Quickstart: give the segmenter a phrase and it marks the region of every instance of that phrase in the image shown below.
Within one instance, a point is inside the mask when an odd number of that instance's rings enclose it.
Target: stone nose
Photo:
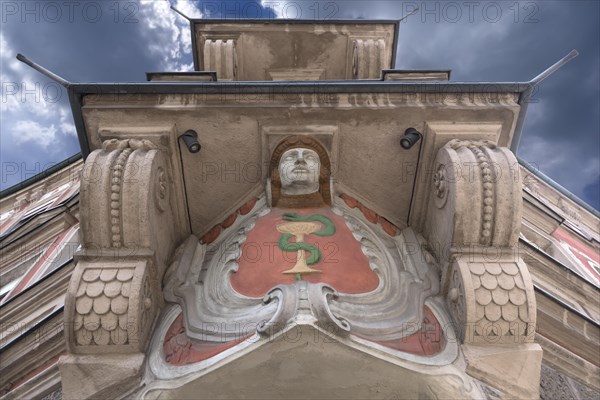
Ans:
[[[306,162],[304,158],[304,152],[300,150],[297,154],[297,157],[295,163],[298,164],[306,164]]]

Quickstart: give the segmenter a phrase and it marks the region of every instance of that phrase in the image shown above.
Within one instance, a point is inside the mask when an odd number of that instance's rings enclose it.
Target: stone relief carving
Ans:
[[[516,159],[509,149],[498,147],[491,141],[463,141],[454,139],[450,141],[439,150],[435,164],[436,171],[432,180],[432,193],[431,200],[434,206],[440,210],[433,213],[428,230],[431,235],[430,242],[440,245],[450,240],[453,246],[482,246],[511,247],[516,243],[520,229],[521,197],[521,183]],[[435,224],[447,226],[452,230],[439,229]],[[439,222],[430,224],[435,218]]]
[[[112,246],[116,248],[121,247],[121,200],[121,185],[123,177],[123,173],[124,165],[132,150],[131,148],[124,148],[117,158],[112,171],[111,200],[110,209],[111,207],[111,232]]]
[[[281,181],[281,189],[283,194],[290,195],[300,195],[313,193],[319,191],[319,182],[320,162],[318,154],[314,150],[303,148],[292,148],[283,153],[279,167],[279,174]]]
[[[233,289],[229,276],[238,271],[242,244],[258,218],[268,215],[271,211],[261,197],[252,212],[245,217],[240,217],[210,245],[202,245],[194,238],[189,238],[181,248],[167,275],[164,292],[166,301],[179,303],[183,309],[187,336],[196,340],[225,342],[239,338],[240,332],[232,327],[253,327],[244,333],[272,334],[286,328],[293,320],[308,320],[338,335],[356,334],[364,338],[382,341],[402,338],[420,329],[424,301],[438,292],[438,278],[434,267],[423,260],[434,261],[431,256],[425,256],[419,247],[410,257],[399,250],[420,241],[411,230],[407,230],[397,237],[389,237],[379,225],[370,226],[362,220],[360,211],[349,209],[343,201],[337,200],[333,211],[341,216],[362,248],[371,269],[379,277],[379,283],[374,290],[367,293],[352,294],[340,292],[330,285],[320,282],[299,281],[291,285],[276,285],[261,298],[241,295]],[[381,229],[377,234],[372,228]]]
[[[483,245],[489,245],[491,242],[491,238],[494,220],[494,208],[495,204],[494,185],[498,178],[494,163],[491,157],[487,155],[486,149],[492,150],[496,148],[495,143],[488,141],[460,141],[455,139],[447,143],[444,147],[455,150],[462,148],[466,148],[472,152],[481,175],[483,212],[481,218],[481,223],[479,243]],[[447,192],[445,165],[440,164],[433,178],[435,198],[436,207],[441,208],[445,205]],[[464,163],[457,168],[474,165]]]
[[[452,140],[439,150],[436,160],[437,171],[433,178],[431,201],[435,206],[428,222],[429,239],[439,257],[447,266],[443,273],[443,289],[461,341],[466,344],[516,344],[533,342],[533,333],[535,329],[535,299],[532,282],[525,265],[515,249],[520,229],[521,184],[516,160],[511,152],[488,141],[466,141]]]
[[[238,295],[231,287],[228,275],[237,269],[237,260],[241,254],[240,245],[244,242],[247,231],[252,229],[255,219],[269,210],[264,208],[264,199],[261,199],[250,214],[237,220],[229,229],[230,235],[223,240],[217,242],[220,246],[213,245],[210,249],[198,243],[197,239],[190,237],[178,251],[179,257],[170,267],[167,273],[164,294],[167,301],[183,304],[188,311],[185,317],[188,336],[199,340],[218,341],[223,342],[233,340],[239,336],[239,329],[230,332],[220,329],[227,325],[239,327],[253,327],[260,332],[275,327],[284,327],[292,311],[289,306],[285,307],[283,299],[289,298],[288,304],[294,303],[296,292],[284,287],[275,287],[262,298],[250,298]]]
[[[379,79],[383,65],[385,53],[385,41],[382,39],[357,39],[359,38],[353,40],[353,56],[352,73],[353,79]]]
[[[442,208],[446,203],[447,200],[448,184],[446,180],[446,174],[444,166],[440,164],[436,172],[433,177],[434,192],[435,196],[434,198],[435,204],[438,208]]]
[[[475,262],[466,262],[459,260],[451,267],[450,273],[452,277],[447,295],[453,317],[457,323],[459,334],[465,343],[486,344],[515,344],[533,342],[535,325],[535,300],[532,283],[523,261],[512,262],[507,259],[497,262],[490,262],[483,257]]]
[[[155,192],[155,199],[157,207],[161,212],[165,210],[168,204],[169,200],[168,179],[166,171],[160,166],[157,171],[156,183],[157,189]]]
[[[167,302],[178,303],[183,310],[183,322],[186,337],[206,348],[214,348],[216,343],[231,343],[249,335],[270,336],[284,331],[294,324],[309,324],[320,327],[331,334],[401,354],[405,339],[429,356],[441,351],[453,351],[455,344],[439,339],[434,343],[414,332],[435,328],[444,337],[439,319],[444,317],[440,307],[426,308],[425,303],[439,294],[439,277],[434,257],[425,250],[425,241],[410,229],[400,232],[387,220],[348,196],[336,197],[332,206],[327,207],[322,194],[331,192],[328,155],[319,142],[309,137],[289,136],[276,146],[271,157],[271,184],[274,204],[284,200],[284,204],[270,209],[264,196],[251,203],[252,209],[245,212],[235,212],[218,226],[218,233],[199,241],[192,236],[178,249],[165,277],[164,294]],[[248,249],[257,248],[269,251],[268,243],[275,245],[279,253],[270,255],[268,260],[248,261]],[[335,252],[341,248],[346,253],[328,262],[327,250],[333,243]],[[171,343],[166,347],[181,360],[181,352],[193,349],[192,343],[182,350]],[[323,197],[316,204],[313,192]]]
[[[101,249],[151,248],[155,236],[162,235],[169,237],[176,229],[168,223],[171,213],[166,213],[171,202],[169,168],[162,151],[152,141],[144,139],[110,139],[103,142],[102,148],[90,154],[83,168],[81,192],[81,200],[83,204],[81,221],[83,236],[84,248]],[[169,240],[163,240],[158,243],[159,255],[166,258],[167,251],[166,247],[170,246]]]
[[[237,63],[236,48],[234,39],[207,39],[204,43],[204,71],[217,71],[217,79],[221,81],[229,81],[236,80],[237,72]]]
[[[111,269],[91,268],[84,272],[75,297],[76,310],[75,323],[74,327],[76,343],[81,346],[90,345],[106,345],[110,344],[121,345],[128,343],[127,327],[128,323],[127,313],[129,306],[129,295],[134,272],[134,268]]]
[[[71,353],[135,352],[143,349],[152,324],[157,307],[156,291],[153,287],[148,264],[143,261],[114,263],[108,266],[101,262],[92,262],[80,261],[77,266],[71,281],[71,287],[65,302],[67,313],[66,333]]]
[[[159,306],[156,286],[165,254],[169,254],[174,228],[166,221],[171,221],[169,169],[161,150],[149,139],[110,139],[103,142],[102,148],[93,152],[84,163],[81,191],[81,203],[83,242],[65,301],[66,336],[70,353],[86,353],[140,352],[145,348]]]
[[[281,208],[300,208],[330,206],[332,202],[331,179],[331,162],[327,151],[321,142],[313,137],[302,135],[291,135],[280,141],[272,152],[269,167],[270,175],[266,190],[270,199],[269,204]],[[298,158],[298,149],[302,149],[302,153],[312,158],[309,164],[306,160]],[[299,174],[293,172],[296,167],[303,167],[298,170]],[[281,177],[282,172],[286,175]]]

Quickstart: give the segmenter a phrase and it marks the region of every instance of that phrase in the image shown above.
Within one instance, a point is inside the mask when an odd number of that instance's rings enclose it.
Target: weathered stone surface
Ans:
[[[473,377],[480,380],[496,389],[506,393],[507,397],[534,399],[539,397],[540,371],[542,356],[542,348],[536,344],[529,344],[510,347],[494,346],[468,345],[464,344],[463,349],[467,365],[466,372]]]
[[[62,392],[64,400],[102,399],[119,397],[136,386],[139,382],[139,377],[145,356],[139,353],[124,355],[105,355],[101,356],[91,355],[70,355],[61,357],[59,364],[62,380]]]
[[[497,146],[494,141],[471,141],[451,140],[439,150],[435,163],[436,172],[431,181],[430,213],[426,228],[428,238],[435,251],[441,259],[447,259],[449,247],[460,249],[470,246],[481,247],[510,248],[516,245],[520,229],[521,211],[521,186],[519,174],[515,167],[518,163],[514,155],[509,149]],[[491,275],[500,274],[497,264],[489,263],[486,267]]]
[[[335,20],[321,21],[314,20],[314,24],[297,24],[279,20],[266,20],[261,23],[227,23],[214,24],[201,21],[194,23],[194,34],[197,38],[198,64],[203,71],[216,71],[218,80],[262,81],[267,80],[306,80],[379,79],[382,69],[393,68],[394,31],[398,28],[392,23],[380,23],[362,24],[357,21],[350,23]]]
[[[200,374],[194,373],[190,376],[195,379],[174,379],[168,389],[163,389],[159,381],[139,391],[138,395],[148,398],[183,399],[246,398],[280,399],[285,398],[320,399],[325,398],[392,399],[441,398],[459,399],[482,398],[482,394],[472,380],[455,366],[440,367],[438,375],[426,373],[427,369],[413,364],[397,364],[356,348],[311,326],[305,325],[295,327],[236,359],[235,362],[221,364],[222,366]]]
[[[542,365],[541,371],[540,392],[540,399],[543,400],[563,399],[584,400],[591,400],[600,398],[600,392],[573,380],[567,376],[546,365]]]

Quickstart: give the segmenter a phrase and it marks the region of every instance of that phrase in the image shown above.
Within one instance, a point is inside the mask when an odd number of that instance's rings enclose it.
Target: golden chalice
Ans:
[[[276,226],[276,229],[281,233],[285,233],[294,235],[297,243],[304,242],[304,236],[316,232],[321,228],[321,224],[317,222],[287,222]],[[302,274],[320,273],[321,271],[308,267],[305,260],[305,250],[297,250],[297,260],[295,265],[292,269],[282,272],[285,274],[297,274],[304,275]]]

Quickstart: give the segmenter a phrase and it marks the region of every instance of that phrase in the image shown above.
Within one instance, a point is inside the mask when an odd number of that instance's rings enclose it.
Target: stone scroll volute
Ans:
[[[491,247],[510,248],[516,245],[520,230],[521,210],[521,185],[517,160],[514,155],[508,148],[500,147],[489,141],[468,141],[452,140],[439,150],[431,174],[431,195],[426,229],[431,243],[439,248],[435,249],[439,256],[449,251],[442,248],[447,245],[454,248],[465,247]]]
[[[452,140],[438,151],[431,177],[431,191],[426,231],[432,248],[443,267],[442,288],[461,342],[482,345],[511,344],[516,345],[533,341],[535,329],[535,298],[532,281],[525,263],[521,260],[516,247],[520,229],[521,209],[521,185],[517,160],[509,149],[500,147],[489,141],[466,141]]]
[[[82,172],[81,203],[81,223],[83,242],[65,301],[66,336],[70,352],[88,354],[140,352],[144,350],[162,297],[159,285],[167,260],[173,249],[176,234],[173,213],[172,174],[165,152],[154,142],[144,139],[111,139],[103,142],[102,148],[95,151],[87,158]]]
[[[90,154],[85,163],[82,175],[81,200],[83,243],[85,249],[153,249],[160,263],[165,263],[169,256],[174,238],[172,208],[171,200],[172,196],[171,173],[166,158],[153,142],[146,140],[122,140],[112,139],[103,142],[103,148]]]

